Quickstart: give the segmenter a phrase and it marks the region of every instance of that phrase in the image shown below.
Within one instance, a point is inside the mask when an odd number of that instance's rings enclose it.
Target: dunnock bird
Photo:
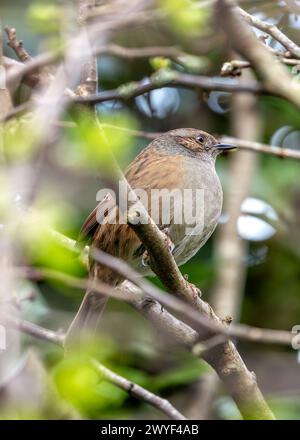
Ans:
[[[191,205],[195,205],[196,199],[195,190],[202,190],[203,198],[203,211],[201,215],[201,220],[196,218],[193,225],[189,225],[189,233],[183,220],[183,224],[174,224],[174,214],[178,203],[182,203],[178,210],[183,209],[182,200],[172,200],[170,207],[170,220],[168,224],[163,223],[164,212],[159,212],[157,224],[167,235],[172,245],[172,252],[178,265],[185,263],[201,248],[214,231],[221,213],[223,196],[220,182],[215,169],[215,159],[220,152],[236,147],[218,142],[216,138],[206,132],[190,128],[183,128],[169,131],[153,140],[133,161],[129,166],[125,174],[127,181],[133,190],[143,189],[149,197],[153,190],[181,190],[188,189],[192,191]],[[110,224],[110,216],[117,211],[117,220],[120,213],[118,208],[111,209],[111,198],[107,195],[89,216],[83,225],[80,234],[80,239],[91,238],[92,246],[100,249],[114,256],[124,259],[146,275],[150,270],[146,263],[146,253],[141,242],[129,225],[118,222]],[[107,299],[95,295],[91,292],[87,292],[79,310],[68,332],[69,339],[81,332],[94,331]],[[90,276],[95,277],[106,283],[115,286],[121,282],[122,278],[112,271],[95,261],[90,261]],[[148,211],[152,217],[152,203]],[[103,213],[101,221],[97,213]],[[158,204],[161,209],[161,200]]]

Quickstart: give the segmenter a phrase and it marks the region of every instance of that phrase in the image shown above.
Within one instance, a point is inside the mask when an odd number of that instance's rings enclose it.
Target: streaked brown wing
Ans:
[[[85,221],[82,226],[79,233],[77,241],[79,245],[80,244],[88,240],[93,237],[97,229],[101,225],[106,214],[114,205],[114,200],[112,196],[108,193],[104,198],[95,208],[90,214]]]
[[[149,146],[140,153],[127,168],[125,176],[133,189],[142,188],[147,192],[150,200],[150,195],[151,189],[175,189],[180,182],[183,176],[180,165],[182,157],[176,155],[172,156],[162,155],[158,153],[154,147]],[[81,228],[79,235],[78,242],[81,243],[96,235],[103,238],[101,226],[106,234],[108,226],[112,230],[116,229],[119,232],[129,228],[124,228],[124,225],[119,225],[122,227],[112,228],[108,225],[103,229],[103,220],[105,216],[105,212],[115,206],[113,197],[108,193],[106,197],[101,201],[88,217]],[[157,225],[162,228],[167,225]],[[148,213],[151,215],[151,208]]]

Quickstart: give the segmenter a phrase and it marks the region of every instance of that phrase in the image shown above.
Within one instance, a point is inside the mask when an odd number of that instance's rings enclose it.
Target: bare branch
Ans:
[[[205,352],[201,351],[201,355],[213,366],[221,378],[228,387],[228,390],[236,401],[240,410],[245,418],[256,418],[264,419],[273,417],[267,408],[257,386],[255,377],[246,368],[238,354],[233,344],[229,342],[214,347],[210,350]],[[199,339],[199,335],[194,331],[174,317],[155,302],[144,299],[138,296],[139,288],[130,288],[129,282],[119,290],[122,295],[113,292],[112,296],[121,298],[127,302],[131,303],[147,317],[162,328],[168,335],[175,337],[177,341],[192,349]],[[89,284],[83,280],[78,280],[74,285],[80,288],[88,286],[97,291],[99,283]],[[73,284],[74,277],[63,274],[57,278],[63,281],[68,280],[69,285]],[[52,271],[46,271],[44,275],[49,276],[58,276]],[[227,370],[226,364],[230,360],[230,370]],[[101,286],[100,293],[105,293]],[[162,300],[167,295],[163,293]],[[249,329],[245,328],[245,335]],[[171,296],[172,300],[177,300]]]
[[[300,160],[300,150],[284,148],[279,146],[275,146],[258,142],[250,141],[229,136],[225,135],[216,135],[225,143],[231,143],[242,149],[250,151],[259,153],[263,153],[277,156],[283,159],[287,158],[292,159]],[[116,126],[109,124],[103,123],[102,126],[105,127],[114,128],[117,130],[128,132],[134,136],[152,140],[164,133],[162,132],[151,132],[136,130],[129,129],[124,127]]]
[[[94,104],[112,100],[127,100],[159,88],[166,87],[175,87],[179,86],[192,89],[217,90],[231,92],[244,92],[258,94],[268,93],[265,88],[255,81],[245,84],[241,84],[237,81],[236,83],[220,81],[206,76],[185,74],[174,71],[167,71],[165,76],[163,72],[154,75],[139,82],[136,82],[123,85],[117,88],[84,98],[76,98],[74,102],[87,102]]]
[[[273,24],[268,23],[263,21],[258,18],[251,15],[241,8],[239,6],[237,9],[240,14],[245,20],[249,24],[264,32],[268,33],[270,35],[276,40],[287,50],[293,55],[298,58],[300,58],[300,47],[290,39]]]
[[[30,109],[31,105],[31,101],[27,101],[15,107],[13,107],[6,112],[5,114],[0,116],[0,123],[2,123],[21,115],[23,113]]]
[[[43,53],[27,61],[24,65],[16,63],[15,68],[11,68],[6,78],[7,84],[11,84],[19,80],[25,76],[36,72],[44,67],[55,63],[63,58],[64,54],[69,53],[70,49],[78,46],[79,39],[81,39],[81,34],[79,37],[75,37],[72,41],[69,41],[57,49],[52,51]],[[111,17],[105,21],[90,24],[87,29],[91,41],[97,40],[98,37],[105,32],[124,29],[130,26],[136,25],[138,17],[140,23],[142,24],[146,22],[151,18],[151,14],[145,13],[141,16],[140,13],[135,13],[133,12],[129,15],[120,14],[120,15]],[[98,49],[100,55],[104,47],[98,48],[92,47],[92,54],[97,55]]]
[[[48,341],[58,345],[62,345],[64,339],[64,335],[62,333],[53,331],[40,326],[18,318],[14,316],[6,314],[0,313],[0,322],[4,325],[39,339]]]
[[[216,9],[218,21],[225,31],[233,48],[244,58],[250,62],[253,67],[263,78],[265,88],[271,93],[274,92],[288,100],[300,108],[300,86],[293,78],[285,68],[255,36],[249,26],[245,22],[240,20],[240,16],[239,9],[233,6],[232,3],[225,0],[218,0]]]
[[[117,56],[121,58],[129,59],[140,59],[154,57],[167,57],[174,60],[177,60],[182,57],[189,56],[196,56],[187,53],[181,50],[176,46],[163,46],[132,48],[122,46],[112,43],[105,45],[96,49],[98,55],[105,54]]]
[[[8,39],[8,46],[12,48],[19,59],[21,61],[24,63],[32,59],[26,50],[23,45],[23,41],[17,39],[16,30],[15,28],[5,27],[5,31],[7,35]]]
[[[166,399],[164,399],[133,382],[117,374],[98,362],[94,359],[91,359],[92,363],[97,370],[99,372],[103,375],[105,379],[116,385],[120,388],[126,391],[131,395],[136,398],[145,402],[156,408],[173,420],[188,420]]]
[[[273,155],[277,156],[281,158],[288,158],[293,159],[300,160],[300,150],[296,150],[284,148],[277,146],[270,145],[252,141],[245,140],[227,136],[221,136],[221,139],[225,142],[232,142],[240,148],[251,151],[264,153]]]
[[[83,48],[85,53],[85,58],[83,63],[80,68],[80,83],[76,90],[75,94],[82,97],[97,93],[97,84],[98,80],[97,69],[97,60],[96,56],[92,52],[92,47],[88,32],[88,28],[86,26],[87,13],[91,8],[95,7],[95,0],[74,0],[77,5],[77,20],[81,28],[85,29],[85,47]]]
[[[242,73],[242,69],[248,68],[252,66],[251,65],[250,62],[242,60],[232,60],[225,62],[222,66],[221,71],[220,73],[222,77],[232,76],[233,77],[240,76]],[[300,60],[298,59],[283,57],[285,56],[281,55],[279,56],[278,57],[279,61],[284,64],[290,66],[296,66],[300,65]]]

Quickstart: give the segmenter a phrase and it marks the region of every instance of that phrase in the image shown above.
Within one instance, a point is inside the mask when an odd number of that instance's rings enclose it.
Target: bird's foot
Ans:
[[[145,250],[142,256],[141,263],[143,267],[147,267],[150,266],[150,256],[148,251],[146,250]]]
[[[185,274],[186,283],[187,287],[191,290],[193,297],[193,298],[197,299],[197,298],[201,297],[201,292],[199,288],[192,283],[188,282]]]
[[[175,246],[170,237],[168,228],[165,228],[161,231],[164,235],[165,241],[170,253],[172,253],[175,247]],[[150,255],[148,251],[146,249],[142,255],[141,263],[143,267],[147,267],[150,266]]]
[[[163,230],[162,228],[162,233],[163,233],[165,237],[165,241],[168,248],[170,252],[171,253],[172,253],[175,247],[175,246],[170,237],[170,235],[169,228],[164,228]]]

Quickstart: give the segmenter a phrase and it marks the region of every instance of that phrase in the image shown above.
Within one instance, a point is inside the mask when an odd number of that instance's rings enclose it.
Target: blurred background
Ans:
[[[201,251],[180,269],[203,291],[203,298],[214,306],[220,316],[233,316],[234,320],[259,327],[290,330],[300,322],[300,185],[298,161],[250,152],[240,151],[218,158],[217,169],[224,191],[223,213],[216,231]],[[99,377],[77,359],[66,359],[59,347],[23,335],[17,348],[15,332],[7,331],[7,350],[0,353],[1,370],[0,385],[0,418],[157,418],[163,416],[152,408],[132,398],[125,392]],[[229,419],[240,418],[237,408],[207,365],[154,329],[150,323],[124,303],[111,299],[100,324],[97,356],[103,363],[126,377],[167,398],[188,417]],[[163,87],[125,102],[111,101],[96,105],[100,121],[144,131],[161,132],[180,127],[194,127],[212,132],[299,150],[300,134],[299,110],[285,100],[276,97],[189,90],[178,87]],[[236,58],[214,18],[208,2],[190,2],[186,0],[162,0],[155,3],[161,18],[112,34],[108,41],[127,47],[177,46],[189,55],[177,63],[165,58],[122,59],[116,56],[102,55],[98,57],[99,92],[135,81],[139,81],[166,67],[177,71],[216,77],[221,81],[234,82],[237,78],[222,78],[219,73],[224,62]],[[38,224],[49,224],[60,232],[75,239],[83,221],[96,205],[96,193],[102,187],[107,158],[101,146],[97,145],[83,117],[78,127],[65,125],[45,164],[34,203]],[[261,389],[278,418],[298,419],[300,415],[300,367],[297,351],[288,348],[238,342],[238,348],[250,371],[254,370]],[[1,25],[15,27],[27,50],[32,56],[55,47],[64,37],[72,12],[71,2],[24,0],[2,0],[0,8]],[[49,328],[66,330],[80,304],[83,292],[51,280],[34,281],[22,280],[15,287],[21,317]],[[21,176],[15,189],[7,191],[8,169],[1,164],[1,212],[5,223],[4,214],[7,204],[22,205],[22,189],[26,190],[27,181],[21,178],[34,152],[33,133],[28,133],[26,125],[32,116],[28,113],[9,122],[3,138],[4,152],[10,173]],[[74,255],[33,227],[17,231],[20,241],[13,244],[19,261],[29,266],[50,268],[79,276],[87,275]],[[300,18],[289,10],[284,1],[239,1],[240,5],[251,14],[276,25],[300,45]],[[114,153],[123,169],[149,141],[126,132],[110,129]],[[23,84],[14,94],[14,103],[20,103],[27,99],[30,89]],[[71,110],[65,112],[61,119],[68,122],[81,117]],[[249,69],[244,69],[238,80],[246,81],[256,75]],[[281,45],[268,36],[266,44],[276,50],[282,50]],[[13,51],[4,44],[4,55],[15,58]]]

